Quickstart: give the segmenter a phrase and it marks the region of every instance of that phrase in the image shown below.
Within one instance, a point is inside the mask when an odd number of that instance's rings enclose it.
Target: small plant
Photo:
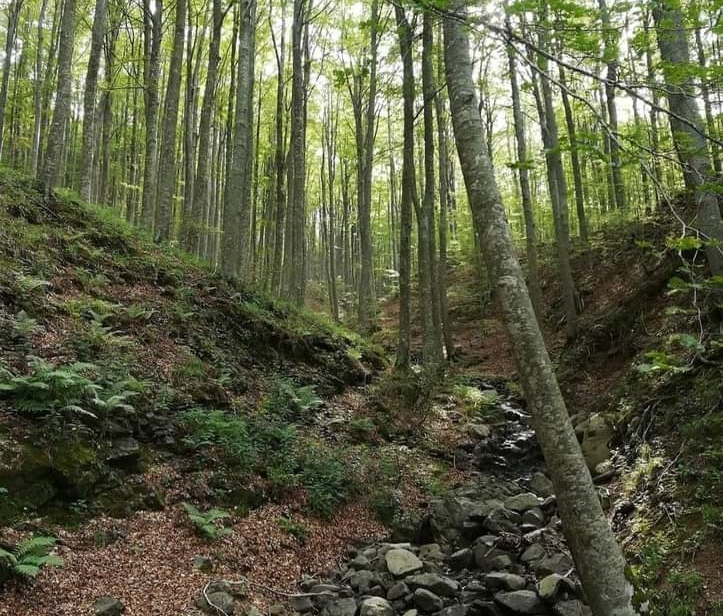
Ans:
[[[22,309],[15,317],[13,324],[13,333],[16,338],[27,340],[35,333],[42,328],[35,319],[31,317]]]
[[[313,385],[301,386],[296,386],[291,380],[282,378],[277,380],[273,389],[265,401],[264,408],[271,416],[291,421],[292,420],[304,418],[311,411],[319,407],[323,402],[316,394]]]
[[[184,413],[181,417],[181,421],[187,432],[184,442],[194,450],[198,450],[208,447],[216,447],[228,463],[248,471],[252,468],[254,457],[254,448],[249,436],[247,425],[243,419],[232,416],[220,410],[211,410],[196,408]]]
[[[377,429],[376,425],[372,418],[368,417],[354,418],[349,424],[349,431],[352,437],[353,438],[358,441],[367,441],[371,439]]]
[[[63,565],[63,559],[56,555],[48,553],[56,544],[56,538],[47,536],[32,536],[14,547],[7,549],[0,547],[0,568],[5,567],[13,576],[35,578],[43,567],[48,566],[58,567]]]
[[[290,517],[280,516],[277,521],[280,529],[290,535],[296,538],[301,545],[305,543],[308,536],[308,529],[301,523],[295,521]]]
[[[308,490],[308,506],[310,510],[325,518],[330,518],[334,511],[349,498],[351,489],[348,477],[348,469],[340,457],[330,450],[321,446],[312,446],[307,449],[306,454],[302,462],[302,469],[300,475],[302,485]]]
[[[78,362],[64,366],[56,367],[37,357],[31,357],[29,366],[31,371],[29,375],[17,375],[5,368],[0,368],[0,394],[12,399],[15,406],[20,412],[37,415],[55,411],[62,412],[70,411],[95,417],[87,408],[101,388],[85,375],[96,368],[91,364]]]
[[[183,502],[182,505],[197,533],[201,536],[209,540],[214,541],[224,536],[228,536],[232,533],[231,529],[224,526],[223,522],[229,519],[230,515],[226,512],[217,508],[210,509],[204,513],[189,503]]]

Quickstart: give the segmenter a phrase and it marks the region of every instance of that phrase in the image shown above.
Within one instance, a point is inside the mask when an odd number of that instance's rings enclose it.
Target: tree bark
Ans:
[[[453,126],[459,156],[471,209],[483,233],[482,246],[491,281],[496,286],[505,325],[510,335],[517,365],[537,436],[545,457],[554,485],[563,526],[588,600],[595,616],[632,616],[636,613],[632,605],[633,588],[625,576],[625,561],[607,522],[572,426],[536,319],[518,260],[501,198],[484,145],[484,132],[476,101],[465,25],[456,18],[466,15],[456,2],[457,15],[444,19],[445,63]]]

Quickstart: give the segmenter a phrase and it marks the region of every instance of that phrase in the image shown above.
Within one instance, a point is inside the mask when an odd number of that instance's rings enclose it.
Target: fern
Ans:
[[[61,567],[65,562],[57,555],[48,553],[56,544],[57,540],[53,537],[45,536],[32,536],[9,550],[0,547],[0,566],[8,569],[11,574],[21,577],[35,578],[43,567]]]
[[[223,526],[223,521],[229,519],[230,515],[221,509],[213,508],[204,513],[191,504],[184,502],[182,504],[191,522],[198,534],[209,540],[216,540],[223,536],[231,535],[232,530]]]

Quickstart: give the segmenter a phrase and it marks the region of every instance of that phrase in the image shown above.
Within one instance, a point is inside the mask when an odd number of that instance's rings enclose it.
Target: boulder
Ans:
[[[546,498],[554,494],[554,488],[550,479],[542,472],[534,472],[528,483],[528,488],[539,497]]]
[[[395,601],[401,599],[410,593],[410,590],[406,583],[400,581],[392,586],[387,592],[386,597],[389,601]]]
[[[358,554],[349,564],[351,568],[356,570],[369,569],[370,565],[370,562],[368,558],[362,554]]]
[[[210,588],[199,597],[195,605],[205,612],[214,616],[218,616],[220,609],[230,616],[235,614],[235,599],[229,592],[219,591],[209,592]]]
[[[459,591],[459,584],[453,579],[433,573],[426,573],[407,577],[405,581],[408,586],[412,589],[417,589],[419,588],[431,591],[437,595],[448,597],[454,596]]]
[[[528,492],[513,496],[504,501],[504,505],[507,509],[521,513],[528,510],[539,506],[540,502],[539,498],[533,493]]]
[[[412,600],[415,606],[421,611],[427,613],[437,612],[443,608],[443,602],[441,598],[435,594],[423,588],[419,588],[412,594]]]
[[[531,526],[535,528],[540,528],[544,526],[546,521],[544,513],[540,507],[533,507],[523,513],[522,518],[522,523]]]
[[[385,598],[375,596],[365,599],[360,605],[359,616],[394,616],[394,611],[390,603]]]
[[[596,413],[592,415],[587,419],[579,423],[575,427],[575,432],[581,444],[581,448],[586,462],[588,466],[591,470],[608,459],[610,454],[608,444],[613,435],[612,430],[605,420],[601,415]]]
[[[522,577],[518,575],[505,572],[493,572],[485,575],[484,580],[486,587],[493,591],[506,590],[510,591],[523,590],[526,585],[526,580]]]
[[[357,609],[357,605],[354,598],[342,598],[328,602],[321,612],[322,616],[355,616]]]
[[[436,616],[466,616],[468,610],[467,606],[458,603],[448,607],[444,608],[438,612]]]
[[[288,616],[288,612],[286,606],[280,603],[278,603],[270,606],[268,610],[268,616]]]
[[[293,610],[299,613],[304,613],[312,611],[314,609],[314,605],[312,598],[309,594],[299,594],[295,595],[291,595],[289,598],[289,604]]]
[[[553,607],[553,613],[557,616],[592,616],[592,612],[589,606],[578,600],[572,600],[568,601],[563,601],[556,603]]]
[[[445,559],[445,555],[439,544],[434,543],[430,544],[426,544],[419,547],[419,558],[423,561],[441,562]]]
[[[546,606],[534,591],[524,590],[505,592],[498,593],[494,597],[495,602],[515,614],[530,616],[540,614],[545,614],[547,610]]]
[[[451,569],[457,571],[468,568],[474,563],[474,552],[468,548],[464,548],[455,552],[449,556],[448,563]]]
[[[472,423],[467,426],[466,430],[468,435],[473,438],[477,439],[482,440],[488,439],[491,435],[491,430],[489,426],[482,424]]]
[[[471,616],[502,616],[501,610],[497,605],[490,601],[475,600],[471,605],[468,613]]]
[[[366,570],[354,571],[349,577],[348,581],[352,588],[353,588],[362,594],[366,593],[373,585],[374,574],[371,572]]]
[[[117,598],[110,596],[104,596],[106,597],[101,597],[96,600],[93,605],[94,613],[97,616],[119,616],[124,612],[125,607]]]
[[[401,577],[420,570],[423,568],[423,562],[413,553],[407,549],[399,548],[392,548],[386,552],[385,557],[387,568],[391,574],[397,577]]]
[[[571,593],[575,592],[575,586],[573,582],[567,578],[554,572],[541,579],[537,585],[537,591],[541,598],[547,601],[552,602],[556,600],[559,594],[564,591]]]
[[[565,554],[559,553],[544,558],[536,562],[534,567],[536,573],[539,577],[543,577],[555,573],[565,577],[574,567],[572,559]]]
[[[521,562],[528,563],[539,560],[545,557],[546,553],[544,547],[538,543],[534,543],[527,547],[520,557]]]

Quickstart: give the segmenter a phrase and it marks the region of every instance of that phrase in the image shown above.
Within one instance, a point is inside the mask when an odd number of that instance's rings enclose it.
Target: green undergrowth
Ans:
[[[39,184],[24,175],[0,169],[0,408],[0,485],[8,491],[0,504],[0,525],[50,510],[74,508],[90,515],[111,508],[145,507],[160,500],[148,487],[131,482],[159,452],[175,455],[194,421],[207,424],[211,448],[232,448],[231,439],[240,435],[233,454],[244,472],[258,473],[270,456],[278,458],[266,472],[276,484],[306,485],[311,506],[326,514],[334,505],[323,491],[345,495],[335,465],[317,469],[309,448],[301,445],[294,424],[307,422],[324,399],[350,385],[364,383],[385,363],[378,349],[324,317],[273,299],[211,271],[207,265],[169,245],[157,245],[106,207],[86,204],[66,191],[45,202]],[[69,450],[95,451],[92,461],[63,455],[69,462],[64,469],[37,452]],[[310,459],[302,463],[297,455],[286,469],[281,458],[289,441]],[[221,417],[245,418],[238,434],[223,424]],[[183,443],[180,450],[200,449],[208,443]],[[260,401],[268,408],[256,420]]]

